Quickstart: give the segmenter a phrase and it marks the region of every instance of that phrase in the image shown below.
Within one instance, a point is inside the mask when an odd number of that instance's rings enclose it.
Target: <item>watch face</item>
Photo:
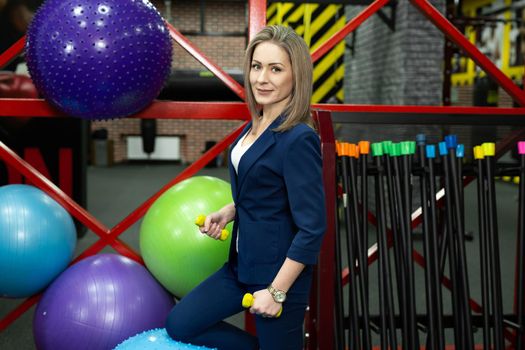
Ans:
[[[286,298],[286,294],[284,292],[280,291],[276,291],[274,295],[274,297],[275,301],[280,303],[284,302]]]

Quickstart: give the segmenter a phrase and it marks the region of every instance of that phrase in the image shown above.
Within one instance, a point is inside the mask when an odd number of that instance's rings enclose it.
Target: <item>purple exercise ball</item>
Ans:
[[[102,254],[87,258],[72,266],[59,276],[45,292],[35,311],[33,322],[33,331],[36,347],[40,350],[96,350],[111,349],[129,337],[152,328],[164,327],[166,318],[174,303],[173,298],[150,274],[143,266],[128,258],[114,254]]]
[[[154,6],[147,0],[47,0],[36,12],[27,33],[26,54],[29,72],[37,88],[46,100],[66,114],[86,119],[106,119],[124,117],[135,113],[146,107],[158,96],[171,70],[172,46],[168,30],[161,16]]]

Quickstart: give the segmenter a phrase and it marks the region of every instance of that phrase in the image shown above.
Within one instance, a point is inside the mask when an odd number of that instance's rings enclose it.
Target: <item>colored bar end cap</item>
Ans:
[[[348,146],[348,154],[350,157],[354,157],[354,158],[358,156],[357,145],[352,143],[349,143]]]
[[[399,143],[393,143],[391,146],[391,156],[392,156],[396,157],[401,155],[401,144]]]
[[[473,148],[474,158],[477,159],[483,159],[484,157],[483,149],[482,147],[478,145]]]
[[[438,145],[439,149],[439,153],[441,156],[448,155],[448,153],[447,144],[444,142],[440,142]]]
[[[358,146],[360,155],[361,154],[369,154],[370,152],[370,142],[368,141],[359,141]]]
[[[336,152],[337,156],[342,156],[342,143],[338,141],[337,140],[335,144],[336,148]]]
[[[457,136],[453,134],[449,135],[447,135],[444,140],[448,149],[456,149],[457,145]]]
[[[424,134],[417,134],[416,137],[416,142],[418,146],[424,146],[426,143],[426,135]]]
[[[458,158],[463,158],[465,153],[465,149],[464,144],[458,144],[456,148],[456,154]]]
[[[404,141],[400,142],[400,149],[401,155],[409,155],[410,153],[410,142],[408,141]]]
[[[518,152],[520,155],[525,154],[525,141],[522,141],[518,142]]]
[[[387,155],[392,153],[392,141],[388,140],[386,140],[381,142],[383,151],[383,153]]]
[[[382,143],[373,143],[371,144],[372,154],[375,157],[384,155],[383,154],[383,150]]]
[[[483,143],[481,146],[483,150],[485,156],[489,157],[490,156],[494,156],[495,154],[495,143],[486,142],[488,143]]]
[[[350,144],[346,142],[343,142],[341,145],[341,156],[349,156],[350,154],[350,149],[349,151],[350,146],[349,146]]]
[[[426,145],[426,154],[427,158],[435,158],[436,154],[436,149],[435,145]]]

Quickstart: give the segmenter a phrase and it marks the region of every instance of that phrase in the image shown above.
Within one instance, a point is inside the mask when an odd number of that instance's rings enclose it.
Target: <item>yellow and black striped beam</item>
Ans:
[[[267,13],[267,21],[268,25],[278,24],[292,27],[297,33],[303,37],[312,52],[345,24],[344,5],[325,4],[280,2],[268,4]],[[312,103],[343,102],[344,98],[343,88],[345,44],[343,40],[314,65],[314,82]]]

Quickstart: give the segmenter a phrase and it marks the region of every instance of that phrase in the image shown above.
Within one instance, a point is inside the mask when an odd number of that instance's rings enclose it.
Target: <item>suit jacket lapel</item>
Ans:
[[[239,192],[248,173],[250,169],[257,159],[261,157],[265,152],[269,148],[275,143],[275,134],[273,129],[279,125],[281,121],[279,116],[275,121],[274,120],[246,152],[241,158],[238,169],[237,188],[237,192]]]
[[[237,183],[238,177],[236,172],[231,161],[231,153],[234,147],[245,134],[251,128],[252,122],[250,121],[236,139],[232,144],[229,150],[229,157],[230,161],[228,162],[229,164],[230,180],[232,191],[232,197],[235,203],[236,201],[237,203],[237,198],[238,188]]]

